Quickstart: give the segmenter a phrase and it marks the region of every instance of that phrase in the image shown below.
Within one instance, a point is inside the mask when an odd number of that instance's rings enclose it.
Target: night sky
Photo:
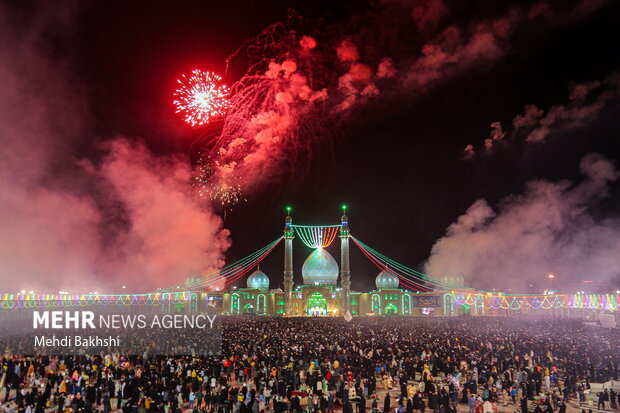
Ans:
[[[571,14],[579,2],[415,1],[202,1],[154,2],[150,1],[65,3],[70,16],[60,16],[68,30],[43,32],[47,63],[71,79],[67,84],[79,95],[85,121],[76,139],[59,142],[62,154],[55,158],[72,164],[55,163],[47,169],[50,180],[62,175],[62,187],[94,199],[107,220],[101,233],[112,245],[125,218],[117,202],[107,202],[105,189],[85,184],[75,168],[76,160],[88,160],[97,165],[103,157],[102,144],[121,136],[142,141],[155,156],[196,156],[193,144],[206,129],[189,127],[174,111],[171,98],[178,76],[196,68],[224,74],[228,55],[276,21],[285,21],[290,8],[306,19],[309,33],[320,24],[334,31],[320,38],[333,40],[332,50],[343,39],[351,37],[361,51],[360,61],[374,66],[383,51],[398,66],[397,80],[380,87],[381,93],[343,112],[321,119],[321,136],[313,145],[313,155],[288,160],[283,167],[274,166],[272,177],[246,193],[247,202],[241,202],[228,211],[223,226],[231,231],[232,246],[225,252],[226,263],[233,263],[282,235],[286,204],[292,206],[295,224],[338,224],[341,204],[347,204],[351,233],[382,253],[414,269],[424,270],[434,244],[476,200],[485,199],[496,212],[534,180],[581,182],[580,159],[593,151],[615,164],[620,162],[618,89],[614,89],[597,114],[576,125],[554,128],[542,143],[529,143],[513,128],[513,120],[530,103],[544,110],[569,103],[570,84],[602,81],[620,68],[619,33],[620,7],[616,2],[591,2],[593,10]],[[471,28],[474,24],[507,17],[515,6],[530,10],[542,3],[549,20],[513,24],[499,56],[476,63],[421,86],[405,87],[398,79],[420,57],[423,44],[434,42],[448,26]],[[11,1],[0,10],[17,28],[9,33],[18,45],[36,31],[42,19],[52,23],[59,13],[40,2],[27,5]],[[611,230],[606,237],[610,244],[620,244],[617,219],[620,208],[620,184],[611,178],[605,196],[587,204],[588,218]],[[352,245],[352,289],[370,290],[379,271]],[[282,285],[283,248],[279,248],[260,265],[275,288]],[[411,9],[441,3],[444,12],[427,27],[415,24]],[[240,79],[246,70],[247,58],[243,49],[223,78],[230,85]],[[505,136],[489,151],[484,146],[493,122],[501,122]],[[311,250],[295,242],[295,283],[301,282],[301,264]],[[553,266],[525,275],[523,282],[511,285],[525,289],[526,280],[561,270]],[[613,268],[603,274],[583,275],[608,285],[616,272]],[[337,77],[347,70],[338,65],[340,72],[324,80],[329,90],[337,88]],[[485,288],[505,289],[504,276],[498,276],[493,286],[481,278]],[[186,274],[170,275],[170,284],[181,282]],[[339,261],[339,242],[328,248]],[[471,143],[476,154],[468,158],[463,151]],[[501,271],[503,264],[492,257],[493,271]],[[3,255],[11,254],[7,239],[3,240]],[[610,267],[619,268],[618,258],[614,262],[612,245]],[[386,24],[398,15],[399,28]],[[559,231],[573,236],[569,227]],[[147,270],[136,278],[149,277]],[[71,112],[70,106],[57,109]]]

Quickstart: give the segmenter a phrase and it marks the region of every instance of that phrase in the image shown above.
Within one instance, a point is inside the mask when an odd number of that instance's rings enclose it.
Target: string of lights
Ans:
[[[431,292],[432,290],[427,287],[422,283],[418,280],[413,280],[409,278],[403,276],[397,272],[390,268],[386,267],[386,265],[382,263],[378,260],[357,242],[357,240],[352,237],[354,243],[371,262],[378,268],[383,271],[387,271],[391,274],[397,277],[406,287],[410,288],[415,291],[420,292]]]
[[[168,288],[167,290],[179,289],[184,290],[189,290],[202,289],[226,280],[237,279],[263,260],[279,243],[284,238],[281,237],[246,257],[219,270],[195,279],[190,280],[182,284]]]
[[[473,288],[447,281],[442,281],[428,275],[405,266],[373,249],[359,240],[352,236],[351,237],[353,240],[361,249],[365,250],[379,261],[389,264],[392,267],[401,271],[409,276],[426,281],[426,283],[435,286],[433,287],[440,290],[471,289]],[[472,290],[486,292],[486,291],[474,289]]]
[[[380,265],[382,269],[387,269],[386,268],[404,282],[412,282],[425,288],[430,291],[432,289],[445,291],[459,288],[460,289],[464,289],[465,287],[441,282],[424,274],[411,269],[381,254],[364,244],[356,238],[351,237],[355,244],[368,256],[374,260],[375,265]]]
[[[5,309],[34,308],[49,308],[82,307],[94,305],[113,306],[157,306],[167,304],[173,305],[180,304],[184,304],[198,299],[198,294],[194,292],[184,291],[179,291],[175,292],[163,292],[140,294],[83,294],[79,295],[65,294],[2,294],[0,301],[0,308]]]
[[[246,274],[262,261],[266,256],[268,256],[279,243],[283,238],[280,238],[272,243],[270,247],[258,257],[250,264],[248,265],[242,270],[231,276],[226,277],[225,284],[224,282],[224,287],[228,286],[244,276]],[[211,286],[214,282],[208,284],[205,286]]]
[[[281,237],[246,257],[221,269],[194,280],[156,292],[141,294],[82,294],[78,295],[68,294],[1,294],[0,299],[0,308],[4,309],[25,308],[47,308],[70,307],[82,307],[92,305],[149,306],[158,306],[164,304],[182,304],[197,299],[197,293],[188,290],[202,289],[221,282],[224,288],[245,275],[259,263],[278,245],[282,238]]]
[[[449,309],[454,310],[454,306],[473,306],[490,310],[526,310],[531,309],[536,310],[541,309],[545,310],[556,309],[600,309],[610,311],[617,311],[620,300],[620,294],[587,294],[583,293],[569,294],[525,295],[510,295],[499,293],[483,293],[449,292],[444,297],[444,306]]]
[[[332,244],[338,234],[340,229],[340,225],[330,226],[300,226],[292,225],[292,226],[302,242],[308,247],[313,249],[320,248],[325,248]]]

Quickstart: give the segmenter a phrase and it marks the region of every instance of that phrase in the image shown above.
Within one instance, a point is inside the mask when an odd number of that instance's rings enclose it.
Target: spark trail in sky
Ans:
[[[316,52],[317,40],[309,35],[302,35],[285,23],[277,23],[265,29],[259,36],[248,41],[228,59],[227,63],[242,51],[248,52],[249,65],[244,75],[232,85],[226,98],[228,105],[222,115],[217,117],[218,123],[213,118],[209,123],[215,131],[206,142],[202,137],[200,150],[203,154],[197,165],[194,183],[200,197],[220,205],[227,209],[244,199],[242,194],[247,193],[262,183],[273,182],[278,173],[285,169],[302,176],[307,162],[299,162],[309,159],[313,148],[320,137],[327,135],[320,132],[322,125],[319,109],[328,97],[327,90],[320,81],[322,68],[321,54]],[[190,89],[186,87],[180,95],[187,96]]]
[[[357,114],[357,110],[382,97],[399,96],[411,100],[416,99],[443,81],[455,78],[473,70],[481,70],[507,56],[530,26],[537,27],[535,34],[583,19],[602,6],[586,7],[590,0],[579,0],[567,7],[553,8],[544,1],[531,5],[515,5],[497,15],[460,23],[449,23],[449,10],[434,0],[420,0],[425,7],[412,7],[408,2],[396,2],[375,13],[350,19],[347,24],[330,25],[321,20],[306,20],[292,10],[284,22],[275,23],[247,41],[226,60],[227,68],[235,62],[235,57],[245,54],[245,74],[231,86],[227,109],[218,116],[221,124],[211,121],[210,125],[216,130],[199,150],[209,155],[214,172],[209,185],[215,189],[218,180],[237,176],[236,182],[245,194],[258,188],[304,177],[315,153],[328,154],[336,128]],[[500,140],[504,133],[497,124],[489,144]],[[414,46],[402,43],[403,31],[411,38],[421,39]],[[474,147],[468,149],[467,156],[474,154]],[[222,184],[226,191],[235,185]]]
[[[214,73],[197,70],[193,70],[189,76],[184,75],[176,81],[181,85],[174,93],[175,98],[173,102],[177,109],[176,112],[183,114],[184,120],[193,126],[198,126],[206,124],[215,117],[224,115],[230,107],[229,95],[231,90],[225,85],[221,84],[221,77]]]
[[[204,150],[211,156],[214,168],[219,170],[217,176],[237,175],[243,192],[247,193],[262,184],[273,184],[281,171],[287,171],[292,175],[303,176],[314,147],[326,133],[321,133],[323,126],[321,113],[328,98],[328,94],[323,74],[325,66],[318,39],[292,28],[299,21],[290,16],[288,23],[277,23],[267,28],[258,36],[249,40],[227,60],[227,64],[243,51],[247,53],[249,64],[246,72],[231,88],[231,107],[223,121],[221,131]]]
[[[219,162],[206,155],[202,155],[199,160],[195,173],[193,186],[198,189],[198,195],[203,199],[211,201],[220,205],[225,209],[228,209],[245,199],[242,194],[240,178],[231,172],[233,171],[220,168]]]

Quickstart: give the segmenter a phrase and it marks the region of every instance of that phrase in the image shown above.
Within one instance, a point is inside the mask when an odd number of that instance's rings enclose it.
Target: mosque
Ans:
[[[401,288],[399,279],[387,267],[376,275],[374,291],[362,292],[350,290],[349,237],[348,217],[343,214],[338,230],[341,243],[340,267],[333,256],[324,248],[318,245],[306,259],[301,269],[303,284],[293,288],[293,279],[292,243],[296,233],[290,215],[286,217],[284,232],[285,249],[284,270],[284,289],[270,289],[270,277],[258,268],[248,277],[246,287],[227,291],[203,293],[203,298],[213,309],[224,314],[235,315],[253,314],[258,315],[315,316],[345,316],[402,315],[421,316],[444,315],[444,305],[443,292],[421,293]],[[447,281],[463,285],[462,278]]]
[[[506,316],[523,314],[541,316],[580,318],[589,321],[620,317],[620,293],[560,293],[545,290],[542,294],[516,294],[468,288],[462,276],[455,274],[438,278],[434,278],[408,268],[377,252],[350,235],[348,219],[343,206],[343,214],[339,225],[324,225],[318,226],[294,225],[290,214],[286,217],[283,236],[270,245],[276,245],[284,241],[283,289],[270,289],[270,277],[258,268],[247,265],[246,271],[255,270],[247,279],[246,288],[235,288],[225,291],[189,291],[189,302],[188,311],[204,310],[217,314],[229,315],[343,317],[347,320],[353,317],[366,316],[456,316],[461,315],[484,316]],[[365,292],[351,290],[351,274],[349,262],[349,244],[351,240],[380,270],[375,279],[375,289]],[[298,239],[312,250],[301,267],[302,285],[294,286],[293,239]],[[340,238],[340,256],[338,261],[326,250],[336,239]],[[261,249],[262,258],[272,250]],[[391,262],[390,267],[383,260]]]

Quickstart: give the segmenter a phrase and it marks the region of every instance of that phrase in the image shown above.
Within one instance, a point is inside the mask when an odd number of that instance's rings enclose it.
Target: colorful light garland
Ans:
[[[259,263],[278,245],[282,238],[281,237],[246,257],[221,269],[194,280],[153,293],[139,294],[123,294],[119,295],[91,294],[74,295],[70,294],[46,294],[42,295],[28,294],[6,294],[0,295],[0,309],[31,308],[83,307],[93,305],[147,306],[172,305],[190,303],[198,299],[198,295],[191,290],[203,289],[218,282],[224,287],[244,276]]]
[[[475,306],[489,310],[526,310],[577,309],[596,309],[610,311],[617,311],[620,300],[620,295],[616,294],[565,294],[543,295],[512,295],[493,293],[481,293],[452,292],[444,294],[444,304],[447,310],[454,311],[454,306]]]
[[[94,305],[98,305],[109,306],[113,305],[122,306],[149,306],[170,305],[190,303],[198,299],[198,295],[195,292],[183,291],[177,292],[163,292],[143,294],[122,294],[118,295],[88,294],[77,295],[67,294],[4,294],[0,295],[0,308],[5,309],[36,308],[49,308],[82,307]]]
[[[365,256],[378,268],[383,271],[386,271],[392,275],[396,276],[407,288],[411,288],[413,291],[420,292],[431,292],[431,290],[418,280],[412,280],[406,277],[405,277],[383,264],[379,261],[359,244],[358,244],[356,240],[351,237],[353,240],[355,245],[357,245]]]
[[[443,295],[445,314],[454,314],[455,309],[462,307],[473,307],[476,313],[488,310],[515,310],[590,309],[612,311],[619,310],[620,294],[560,294],[540,295],[508,294],[469,289],[470,291],[459,291],[467,288],[453,283],[441,282],[427,275],[409,268],[391,259],[371,248],[355,238],[351,237],[354,243],[371,262],[380,269],[394,275],[407,287],[421,293],[432,292],[431,288],[446,291]],[[65,294],[4,294],[0,295],[0,309],[85,307],[91,305],[146,306],[171,306],[181,304],[194,305],[198,298],[198,293],[189,290],[203,289],[218,283],[224,287],[231,284],[245,275],[266,257],[283,240],[282,236],[246,257],[219,270],[182,284],[152,293],[108,295],[104,294],[83,294],[79,295]],[[334,241],[340,229],[340,225],[321,226],[311,226],[291,225],[304,244],[310,248],[327,247]]]
[[[326,248],[332,244],[338,234],[340,229],[340,225],[318,226],[291,225],[302,242],[308,247],[313,249],[320,248]]]
[[[219,270],[179,285],[168,288],[165,291],[177,289],[190,290],[203,289],[215,284],[219,284],[223,283],[222,287],[230,284],[240,278],[257,265],[276,247],[283,238],[281,237],[246,257]]]
[[[467,287],[453,283],[443,282],[436,279],[425,274],[407,267],[399,263],[380,253],[352,236],[351,239],[370,260],[381,269],[385,269],[386,265],[380,263],[386,263],[390,265],[390,272],[392,273],[405,283],[413,284],[423,289],[422,291],[429,291],[433,290],[450,291],[456,289],[472,289]]]

